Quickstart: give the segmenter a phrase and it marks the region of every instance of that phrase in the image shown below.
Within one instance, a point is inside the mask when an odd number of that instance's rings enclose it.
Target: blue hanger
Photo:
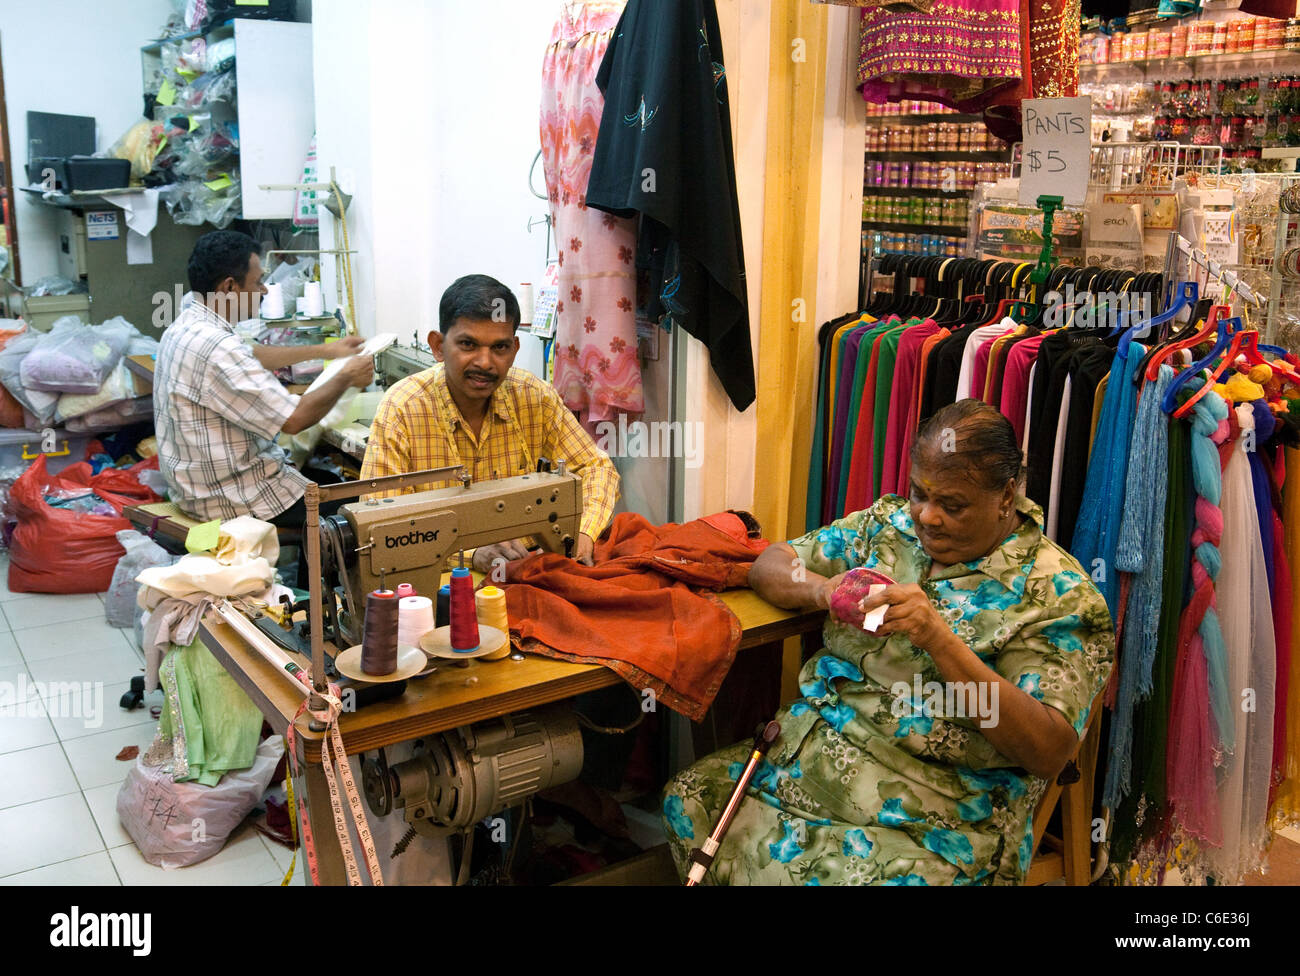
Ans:
[[[1182,309],[1195,306],[1199,295],[1198,284],[1194,281],[1181,283],[1175,291],[1174,300],[1170,307],[1148,320],[1140,321],[1136,324],[1128,327],[1119,341],[1118,354],[1126,357],[1129,345],[1137,332],[1164,324],[1173,320]],[[1112,337],[1131,320],[1136,313],[1129,312],[1122,315],[1121,325],[1111,332]]]
[[[1208,366],[1227,349],[1232,337],[1244,328],[1241,317],[1221,318],[1217,322],[1218,335],[1214,346],[1204,358],[1194,363],[1174,378],[1161,403],[1162,409],[1166,414],[1170,414],[1177,408],[1176,395],[1179,389]]]

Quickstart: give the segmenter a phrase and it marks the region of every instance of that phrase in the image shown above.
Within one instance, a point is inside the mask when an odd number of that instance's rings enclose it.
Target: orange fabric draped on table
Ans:
[[[740,515],[726,512],[685,523],[655,526],[639,515],[621,512],[595,546],[595,565],[590,567],[551,553],[535,555],[508,565],[506,593],[512,641],[521,650],[574,662],[606,665],[637,689],[652,688],[658,701],[698,722],[703,717],[727,674],[741,639],[741,626],[732,611],[709,591],[747,586],[749,567],[768,543],[754,534]]]

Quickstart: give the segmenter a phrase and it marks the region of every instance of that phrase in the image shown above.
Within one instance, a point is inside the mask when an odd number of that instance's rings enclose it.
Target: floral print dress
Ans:
[[[925,683],[944,680],[930,656],[900,634],[878,637],[829,616],[823,632],[825,648],[800,671],[800,698],[780,712],[781,735],[761,764],[706,877],[707,883],[940,885],[1021,884],[1032,858],[1032,811],[1048,785],[1003,757],[980,731],[981,717],[991,714],[975,702],[940,701]],[[829,577],[856,567],[874,568],[899,582],[920,584],[953,630],[990,668],[1038,700],[1061,711],[1079,733],[1111,668],[1114,635],[1106,603],[1076,560],[1042,534],[1042,509],[1021,496],[1016,503],[1024,521],[999,547],[979,561],[949,566],[930,576],[931,562],[917,539],[906,500],[889,494],[869,507],[791,542],[807,569]],[[746,760],[750,746],[743,743],[702,760],[676,776],[667,789],[662,810],[675,860],[684,877],[691,849],[703,845]],[[984,706],[995,704],[986,688]]]
[[[614,420],[619,412],[643,413],[644,396],[637,344],[635,312],[636,284],[636,222],[586,207],[587,187],[605,100],[594,80],[626,0],[589,0],[581,5],[564,5],[543,61],[540,133],[544,168],[558,253],[558,283],[555,388],[590,432],[598,422]]]

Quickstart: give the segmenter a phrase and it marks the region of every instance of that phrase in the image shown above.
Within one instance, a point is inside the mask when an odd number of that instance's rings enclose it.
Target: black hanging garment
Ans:
[[[587,190],[586,205],[623,217],[640,214],[637,261],[648,265],[656,299],[649,304],[652,317],[662,314],[708,346],[711,365],[737,410],[745,410],[756,397],[726,79],[714,0],[629,0],[595,79],[606,97]]]

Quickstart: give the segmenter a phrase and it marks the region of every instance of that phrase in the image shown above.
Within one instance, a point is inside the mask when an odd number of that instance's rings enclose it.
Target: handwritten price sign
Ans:
[[[1022,170],[1019,203],[1034,207],[1039,196],[1045,194],[1064,196],[1066,205],[1083,205],[1087,190],[1090,164],[1091,134],[1091,101],[1088,97],[1029,99],[1022,102],[1023,133]]]

